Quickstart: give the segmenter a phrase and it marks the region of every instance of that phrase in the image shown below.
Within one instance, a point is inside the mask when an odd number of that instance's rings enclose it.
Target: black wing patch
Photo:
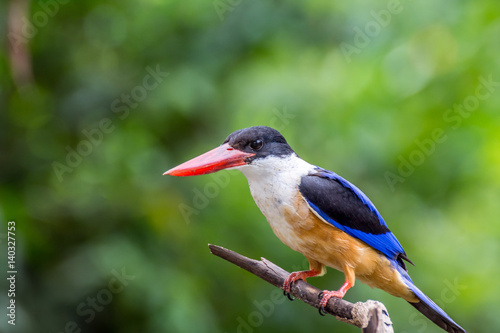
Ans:
[[[380,221],[378,215],[374,212],[364,203],[360,199],[351,189],[346,187],[337,180],[314,175],[303,176],[299,188],[300,191],[307,201],[313,204],[332,219],[343,226],[366,233],[375,235],[390,232],[387,226]]]

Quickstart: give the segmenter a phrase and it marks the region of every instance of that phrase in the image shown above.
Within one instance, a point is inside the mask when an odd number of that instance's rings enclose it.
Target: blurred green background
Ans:
[[[208,253],[207,243],[224,246],[253,258],[265,257],[288,270],[308,268],[303,256],[287,248],[275,236],[251,198],[244,176],[234,171],[190,178],[161,177],[164,171],[219,144],[234,130],[255,125],[267,125],[279,129],[297,153],[308,162],[336,171],[362,189],[372,199],[416,266],[408,268],[415,283],[470,332],[499,332],[500,217],[500,73],[499,69],[500,3],[496,1],[261,1],[233,0],[187,1],[127,1],[9,0],[0,3],[2,47],[0,54],[0,220],[1,332],[360,332],[357,328],[317,314],[316,310],[298,301],[292,303],[276,293],[277,289],[248,273]],[[376,299],[386,304],[397,332],[442,332],[404,301],[358,283],[344,298],[352,302]],[[16,326],[7,324],[7,221],[16,221]],[[308,280],[319,288],[338,289],[344,275],[330,268],[326,276]]]

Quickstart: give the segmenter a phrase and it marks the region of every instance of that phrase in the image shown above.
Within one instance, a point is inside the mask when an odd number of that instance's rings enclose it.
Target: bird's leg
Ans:
[[[308,258],[309,264],[309,270],[303,271],[292,272],[284,281],[282,289],[284,290],[284,294],[291,300],[294,300],[290,296],[291,289],[292,283],[298,280],[306,281],[307,278],[322,275],[326,272],[324,265],[314,260]]]
[[[330,298],[335,297],[342,299],[345,295],[347,291],[354,285],[355,279],[355,274],[353,269],[345,267],[344,271],[345,275],[345,282],[337,291],[333,291],[323,290],[319,295],[321,298],[320,302],[319,311],[320,315],[324,315],[325,311],[324,310]]]
[[[352,287],[351,283],[349,281],[345,281],[345,282],[337,291],[333,291],[323,290],[320,294],[321,299],[320,304],[320,313],[321,315],[323,311],[324,313],[324,309],[329,299],[333,297],[341,298],[342,299],[347,291],[349,289]]]
[[[290,293],[291,291],[291,286],[295,281],[300,280],[307,281],[305,280],[309,277],[313,277],[321,274],[322,272],[321,270],[309,269],[311,270],[293,272],[286,278],[282,288],[286,293]]]

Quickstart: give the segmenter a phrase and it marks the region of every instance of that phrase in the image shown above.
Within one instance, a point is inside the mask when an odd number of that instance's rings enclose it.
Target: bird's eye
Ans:
[[[252,150],[257,150],[261,149],[263,145],[263,141],[261,139],[257,139],[259,140],[252,141],[249,145]]]

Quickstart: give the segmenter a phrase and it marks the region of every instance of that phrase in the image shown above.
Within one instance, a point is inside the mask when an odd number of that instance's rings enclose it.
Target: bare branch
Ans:
[[[325,308],[325,312],[336,317],[339,320],[361,328],[363,333],[393,333],[393,328],[387,311],[384,305],[380,302],[369,300],[366,302],[358,302],[354,304],[338,298],[331,298]],[[281,288],[286,278],[290,273],[262,257],[260,261],[248,258],[235,252],[219,246],[209,244],[211,253],[224,259],[246,270],[279,288]],[[301,280],[299,280],[292,285],[291,294],[295,297],[316,308],[319,308],[319,295],[321,290]]]

